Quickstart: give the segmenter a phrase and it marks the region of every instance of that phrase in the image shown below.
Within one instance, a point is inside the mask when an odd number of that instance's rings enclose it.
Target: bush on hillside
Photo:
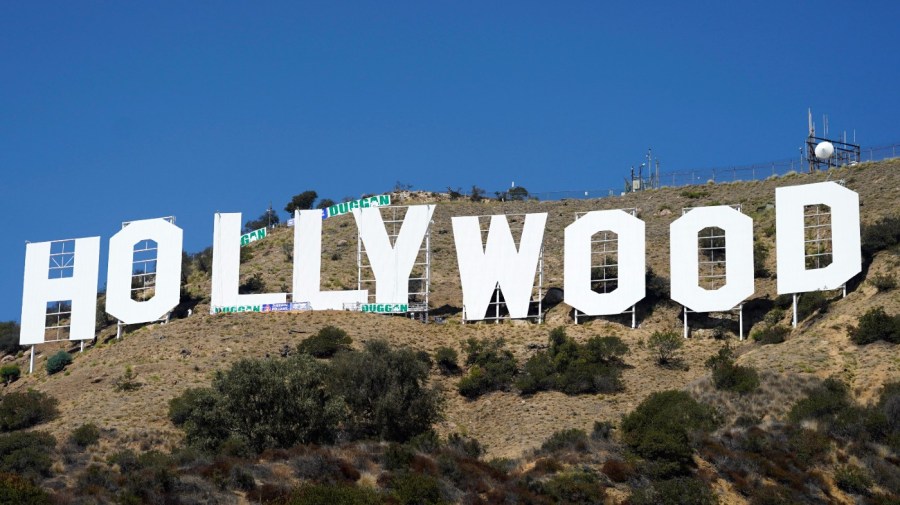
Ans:
[[[557,504],[590,505],[606,502],[606,487],[600,480],[598,476],[592,469],[580,469],[556,474],[552,476],[544,482],[538,485],[539,491]]]
[[[567,336],[563,327],[558,327],[550,332],[548,350],[538,352],[527,361],[516,381],[516,385],[524,395],[543,390],[558,390],[568,394],[614,392],[622,389],[621,376],[622,358],[628,351],[628,346],[617,337],[592,337],[583,346]]]
[[[761,328],[751,333],[751,338],[763,345],[782,343],[791,332],[790,328],[776,324],[766,324]]]
[[[890,316],[885,312],[883,307],[876,307],[869,310],[858,319],[858,327],[850,329],[850,337],[853,342],[859,345],[867,344],[882,340],[892,343],[900,343],[900,315]]]
[[[873,484],[872,480],[863,468],[850,464],[837,467],[834,473],[835,482],[839,488],[848,493],[862,495],[868,495]]]
[[[117,492],[118,503],[177,503],[176,498],[180,479],[177,473],[177,462],[169,455],[153,450],[139,454],[127,449],[113,455],[109,459],[110,464],[118,465],[123,478],[119,479],[122,487]]]
[[[49,357],[46,363],[45,367],[49,375],[52,375],[61,371],[68,365],[72,363],[72,358],[69,353],[63,350],[61,350]]]
[[[282,502],[286,505],[319,505],[324,504],[357,505],[376,505],[386,502],[376,490],[363,486],[353,484],[329,483],[304,483],[294,491]]]
[[[50,453],[56,446],[56,439],[49,434],[37,431],[22,432],[0,435],[0,472],[11,473],[33,479],[49,476],[52,462]]]
[[[86,423],[73,430],[69,438],[69,441],[76,446],[81,448],[85,448],[98,442],[100,437],[100,430],[94,423]]]
[[[712,407],[698,403],[687,392],[671,390],[653,393],[624,418],[621,427],[624,443],[633,449],[640,456],[657,464],[655,473],[661,476],[669,476],[683,474],[693,465],[693,450],[690,444],[690,435],[694,432],[709,432],[719,425],[720,421]]]
[[[27,505],[50,505],[52,502],[48,494],[42,489],[34,484],[28,479],[12,473],[0,473],[0,503],[6,504]]]
[[[791,421],[798,423],[806,419],[825,420],[833,418],[853,405],[849,395],[849,388],[844,382],[834,378],[828,378],[820,385],[812,389],[806,397],[798,401],[791,409],[788,416]]]
[[[716,496],[706,484],[697,478],[689,477],[677,477],[670,479],[654,482],[648,487],[637,489],[628,500],[631,505],[713,505],[718,503]]]
[[[557,431],[550,435],[542,444],[540,448],[540,452],[549,453],[566,450],[581,452],[586,452],[589,446],[588,436],[584,430],[574,429],[565,429]]]
[[[884,292],[892,290],[897,287],[897,282],[895,278],[892,274],[876,274],[869,279],[869,282],[880,292]]]
[[[875,223],[871,225],[864,226],[861,232],[862,251],[869,258],[873,257],[877,252],[896,246],[900,241],[900,216],[891,216],[882,218]]]
[[[217,451],[229,438],[236,437],[257,453],[267,448],[290,447],[299,443],[320,443],[333,441],[339,420],[344,413],[344,402],[325,388],[327,368],[308,355],[302,354],[282,360],[243,359],[235,363],[227,370],[217,372],[210,388],[188,390],[170,402],[170,418],[185,430],[187,442],[204,450]]]
[[[758,372],[751,367],[736,365],[733,350],[726,343],[715,356],[709,358],[705,363],[706,368],[711,369],[713,382],[716,389],[730,391],[745,394],[756,390],[760,383]]]
[[[53,419],[58,415],[57,405],[58,401],[42,392],[31,390],[24,392],[15,392],[7,394],[0,399],[0,431],[7,432],[31,427]]]
[[[434,358],[441,372],[446,375],[455,374],[459,372],[458,358],[458,354],[454,349],[443,346],[438,348],[435,352]]]
[[[490,340],[469,338],[464,347],[466,354],[466,364],[470,367],[467,374],[459,381],[458,388],[461,395],[472,398],[491,391],[505,389],[511,384],[517,372],[517,364],[511,352],[504,348],[504,343],[502,339]]]
[[[817,311],[822,313],[826,311],[830,301],[827,299],[822,291],[811,291],[813,292],[802,293],[799,297],[797,305],[797,315],[798,321],[804,320]]]
[[[440,418],[442,407],[442,397],[436,389],[427,387],[428,367],[410,349],[394,349],[385,341],[369,341],[361,352],[350,352],[338,354],[335,358],[327,378],[330,394],[343,399],[346,405],[343,427],[351,438],[371,438],[403,442],[430,429],[431,425]]]
[[[648,340],[647,346],[656,356],[657,364],[664,366],[673,364],[678,362],[677,353],[684,345],[682,337],[673,331],[655,331]]]
[[[345,331],[337,327],[328,325],[322,328],[314,335],[303,340],[297,347],[297,352],[309,354],[317,358],[330,358],[340,351],[349,349],[352,340]]]
[[[21,374],[21,371],[18,365],[14,364],[9,364],[0,367],[0,377],[3,381],[7,385],[19,379]]]

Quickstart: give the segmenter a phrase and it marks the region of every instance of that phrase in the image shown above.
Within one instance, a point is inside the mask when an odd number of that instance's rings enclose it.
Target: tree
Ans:
[[[378,438],[391,441],[403,442],[430,429],[432,424],[440,418],[442,406],[441,396],[437,390],[426,386],[428,378],[428,367],[410,349],[393,349],[384,341],[375,340],[367,342],[363,351],[338,353],[333,360],[331,370],[328,376],[329,388],[334,395],[343,397],[347,405],[347,414],[344,420],[345,428],[352,438]]]
[[[317,209],[326,209],[336,204],[334,200],[327,198],[325,198],[320,201],[316,206]]]
[[[292,197],[291,201],[285,206],[285,211],[292,215],[293,215],[295,210],[305,210],[312,209],[315,201],[318,197],[317,193],[312,190],[307,190]]]
[[[277,214],[278,213],[269,207],[258,219],[245,223],[243,233],[248,233],[257,229],[269,227],[267,226],[278,224],[280,220]]]
[[[484,193],[485,193],[484,189],[480,188],[475,185],[473,185],[471,189],[470,195],[469,199],[473,202],[481,202],[484,198]]]
[[[308,355],[300,354],[284,360],[262,359],[242,359],[223,372],[217,372],[211,388],[190,389],[170,402],[170,418],[184,428],[188,443],[206,450],[217,451],[229,440],[240,442],[257,452],[270,448],[285,448],[302,443],[333,442],[338,422],[344,415],[344,403],[325,389],[326,367]]]
[[[521,186],[517,186],[511,188],[506,195],[509,201],[520,201],[528,199],[529,193],[527,189]]]

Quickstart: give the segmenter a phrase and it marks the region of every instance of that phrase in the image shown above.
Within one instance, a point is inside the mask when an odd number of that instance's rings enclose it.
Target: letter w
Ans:
[[[452,224],[462,287],[465,320],[483,320],[495,288],[499,285],[511,318],[527,318],[538,260],[540,256],[547,213],[526,214],[518,250],[515,243],[505,215],[492,215],[486,245],[483,246],[478,216],[452,217]]]

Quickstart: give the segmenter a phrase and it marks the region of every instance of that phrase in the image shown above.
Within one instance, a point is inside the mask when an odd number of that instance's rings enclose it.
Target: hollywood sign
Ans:
[[[776,188],[776,227],[777,293],[782,294],[837,289],[861,270],[859,194],[833,182]],[[377,205],[350,208],[375,277],[375,306],[371,308],[368,290],[321,290],[321,248],[323,213],[319,210],[295,211],[292,301],[309,310],[342,309],[347,303],[387,313],[408,302],[410,275],[431,221],[435,205],[415,205],[408,207],[393,247]],[[754,293],[752,218],[728,206],[692,208],[670,225],[671,298],[694,312],[727,311],[737,306]],[[621,210],[590,211],[564,229],[564,301],[586,315],[612,315],[624,312],[645,297],[645,224],[641,219]],[[486,243],[482,241],[478,216],[451,218],[466,320],[483,320],[497,286],[501,287],[510,318],[527,318],[548,213],[526,214],[518,247],[513,238],[505,215],[492,215]],[[126,325],[157,321],[179,303],[183,231],[163,218],[133,221],[110,238],[105,311]],[[48,302],[71,301],[70,340],[93,339],[95,326],[100,237],[75,238],[74,265],[70,278],[47,279],[52,242],[28,243],[26,250],[20,344],[29,345],[43,343]],[[211,312],[217,307],[239,308],[220,312],[254,311],[254,307],[289,307],[286,293],[238,294],[241,223],[240,213],[217,213],[214,219]],[[832,262],[824,268],[808,269],[805,263],[804,206],[821,204],[831,207]],[[713,226],[725,230],[726,274],[725,285],[715,290],[702,289],[698,281],[698,231]],[[605,231],[617,234],[619,286],[608,294],[591,291],[591,236]],[[142,302],[130,298],[135,243],[153,239],[157,245],[155,296]]]

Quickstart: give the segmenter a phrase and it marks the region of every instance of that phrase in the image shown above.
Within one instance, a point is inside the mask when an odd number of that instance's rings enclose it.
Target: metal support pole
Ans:
[[[123,332],[123,325],[121,321],[117,321],[117,331],[116,338],[118,341],[121,337]]]
[[[499,296],[500,291],[499,288],[499,284],[498,284],[495,291],[496,295],[495,300],[495,324],[499,324],[499,303],[500,305]]]
[[[739,308],[739,340],[742,341],[744,337],[743,326],[743,304],[741,304]]]
[[[687,307],[683,307],[684,327],[683,335],[686,340],[688,337],[688,324]]]
[[[795,292],[792,296],[792,308],[793,312],[792,321],[792,325],[795,329],[798,323],[797,308],[798,296]]]
[[[30,359],[29,370],[29,374],[33,373],[34,366],[35,352],[35,347],[36,346],[32,345],[30,351]]]
[[[577,325],[578,323],[578,311],[577,309],[573,309],[574,319],[575,324]]]
[[[845,283],[842,287],[842,298],[846,298],[847,294],[847,287]]]
[[[80,343],[80,348],[79,352],[82,353],[83,353],[84,347],[84,340],[81,340]]]
[[[633,306],[632,307],[632,320],[631,327],[632,329],[636,328],[636,305],[635,305]]]

